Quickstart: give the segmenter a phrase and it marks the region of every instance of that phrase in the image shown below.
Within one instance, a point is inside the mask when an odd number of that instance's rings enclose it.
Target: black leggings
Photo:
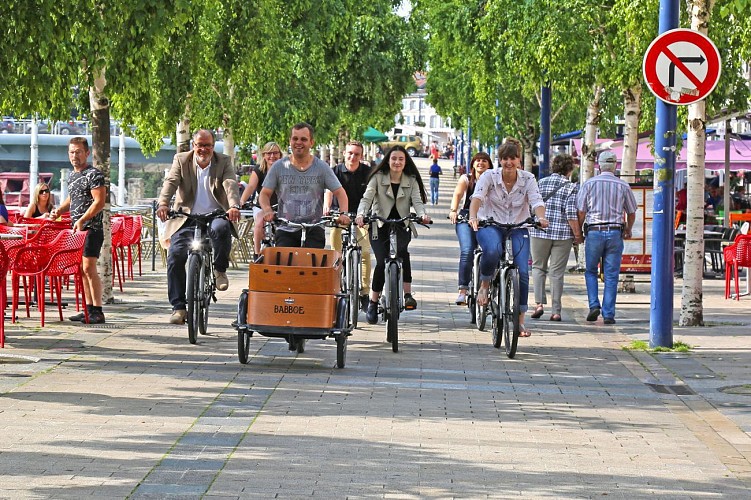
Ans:
[[[373,239],[373,233],[376,222],[370,225],[371,248],[376,258],[376,265],[373,272],[371,290],[380,293],[383,289],[385,281],[385,261],[389,253],[389,229],[385,226],[377,229],[377,239]],[[402,259],[403,281],[410,284],[412,281],[410,256],[408,250],[408,246],[411,240],[411,231],[407,228],[403,229],[399,228],[397,232],[397,256]]]

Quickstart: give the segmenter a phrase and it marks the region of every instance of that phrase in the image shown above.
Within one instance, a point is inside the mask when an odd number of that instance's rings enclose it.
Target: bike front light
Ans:
[[[193,240],[191,243],[191,250],[196,251],[200,251],[202,248],[202,242],[199,240]]]

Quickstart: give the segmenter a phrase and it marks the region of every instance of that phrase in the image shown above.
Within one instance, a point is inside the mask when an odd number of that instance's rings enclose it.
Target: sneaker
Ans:
[[[86,324],[105,324],[105,316],[101,310],[96,310],[94,311],[90,311],[88,321]]]
[[[215,271],[215,276],[216,286],[217,290],[221,291],[225,291],[228,289],[229,283],[226,272]]]
[[[69,317],[69,321],[76,322],[84,322],[85,320],[85,312],[81,312],[77,314]]]
[[[178,309],[174,310],[170,318],[170,323],[173,324],[180,325],[184,324],[187,316],[187,311],[184,309]]]
[[[586,318],[586,321],[591,322],[593,322],[597,320],[600,314],[600,308],[595,307],[597,308],[591,308]]]
[[[366,319],[369,324],[378,324],[378,302],[369,301],[367,308],[366,315]]]
[[[404,300],[405,310],[415,310],[417,307],[417,303],[416,301],[413,297],[411,293],[405,293],[404,296]]]
[[[460,290],[455,302],[457,306],[458,305],[466,305],[467,302],[466,297],[466,290]]]
[[[616,323],[616,320],[613,318],[603,318],[603,323],[607,325],[611,325]]]

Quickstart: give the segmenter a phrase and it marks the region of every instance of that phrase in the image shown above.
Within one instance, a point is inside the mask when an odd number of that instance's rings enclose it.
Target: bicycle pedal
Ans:
[[[409,311],[417,309],[417,307],[413,306],[405,306],[405,310]]]

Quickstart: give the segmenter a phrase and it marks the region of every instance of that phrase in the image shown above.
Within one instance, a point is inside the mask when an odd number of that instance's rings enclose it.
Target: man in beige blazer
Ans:
[[[166,222],[164,237],[171,239],[167,262],[168,296],[173,310],[170,320],[171,324],[184,324],[186,317],[186,263],[194,231],[194,223],[183,217],[168,219],[169,204],[174,194],[172,209],[193,213],[208,213],[220,208],[226,211],[229,220],[218,218],[213,220],[209,232],[214,252],[214,264],[217,290],[224,291],[228,289],[228,279],[226,275],[234,227],[229,221],[237,222],[240,218],[239,193],[235,172],[229,156],[214,152],[214,135],[210,130],[200,129],[193,134],[193,151],[176,154],[171,168],[164,181],[159,198],[159,205],[156,214],[161,220]]]

